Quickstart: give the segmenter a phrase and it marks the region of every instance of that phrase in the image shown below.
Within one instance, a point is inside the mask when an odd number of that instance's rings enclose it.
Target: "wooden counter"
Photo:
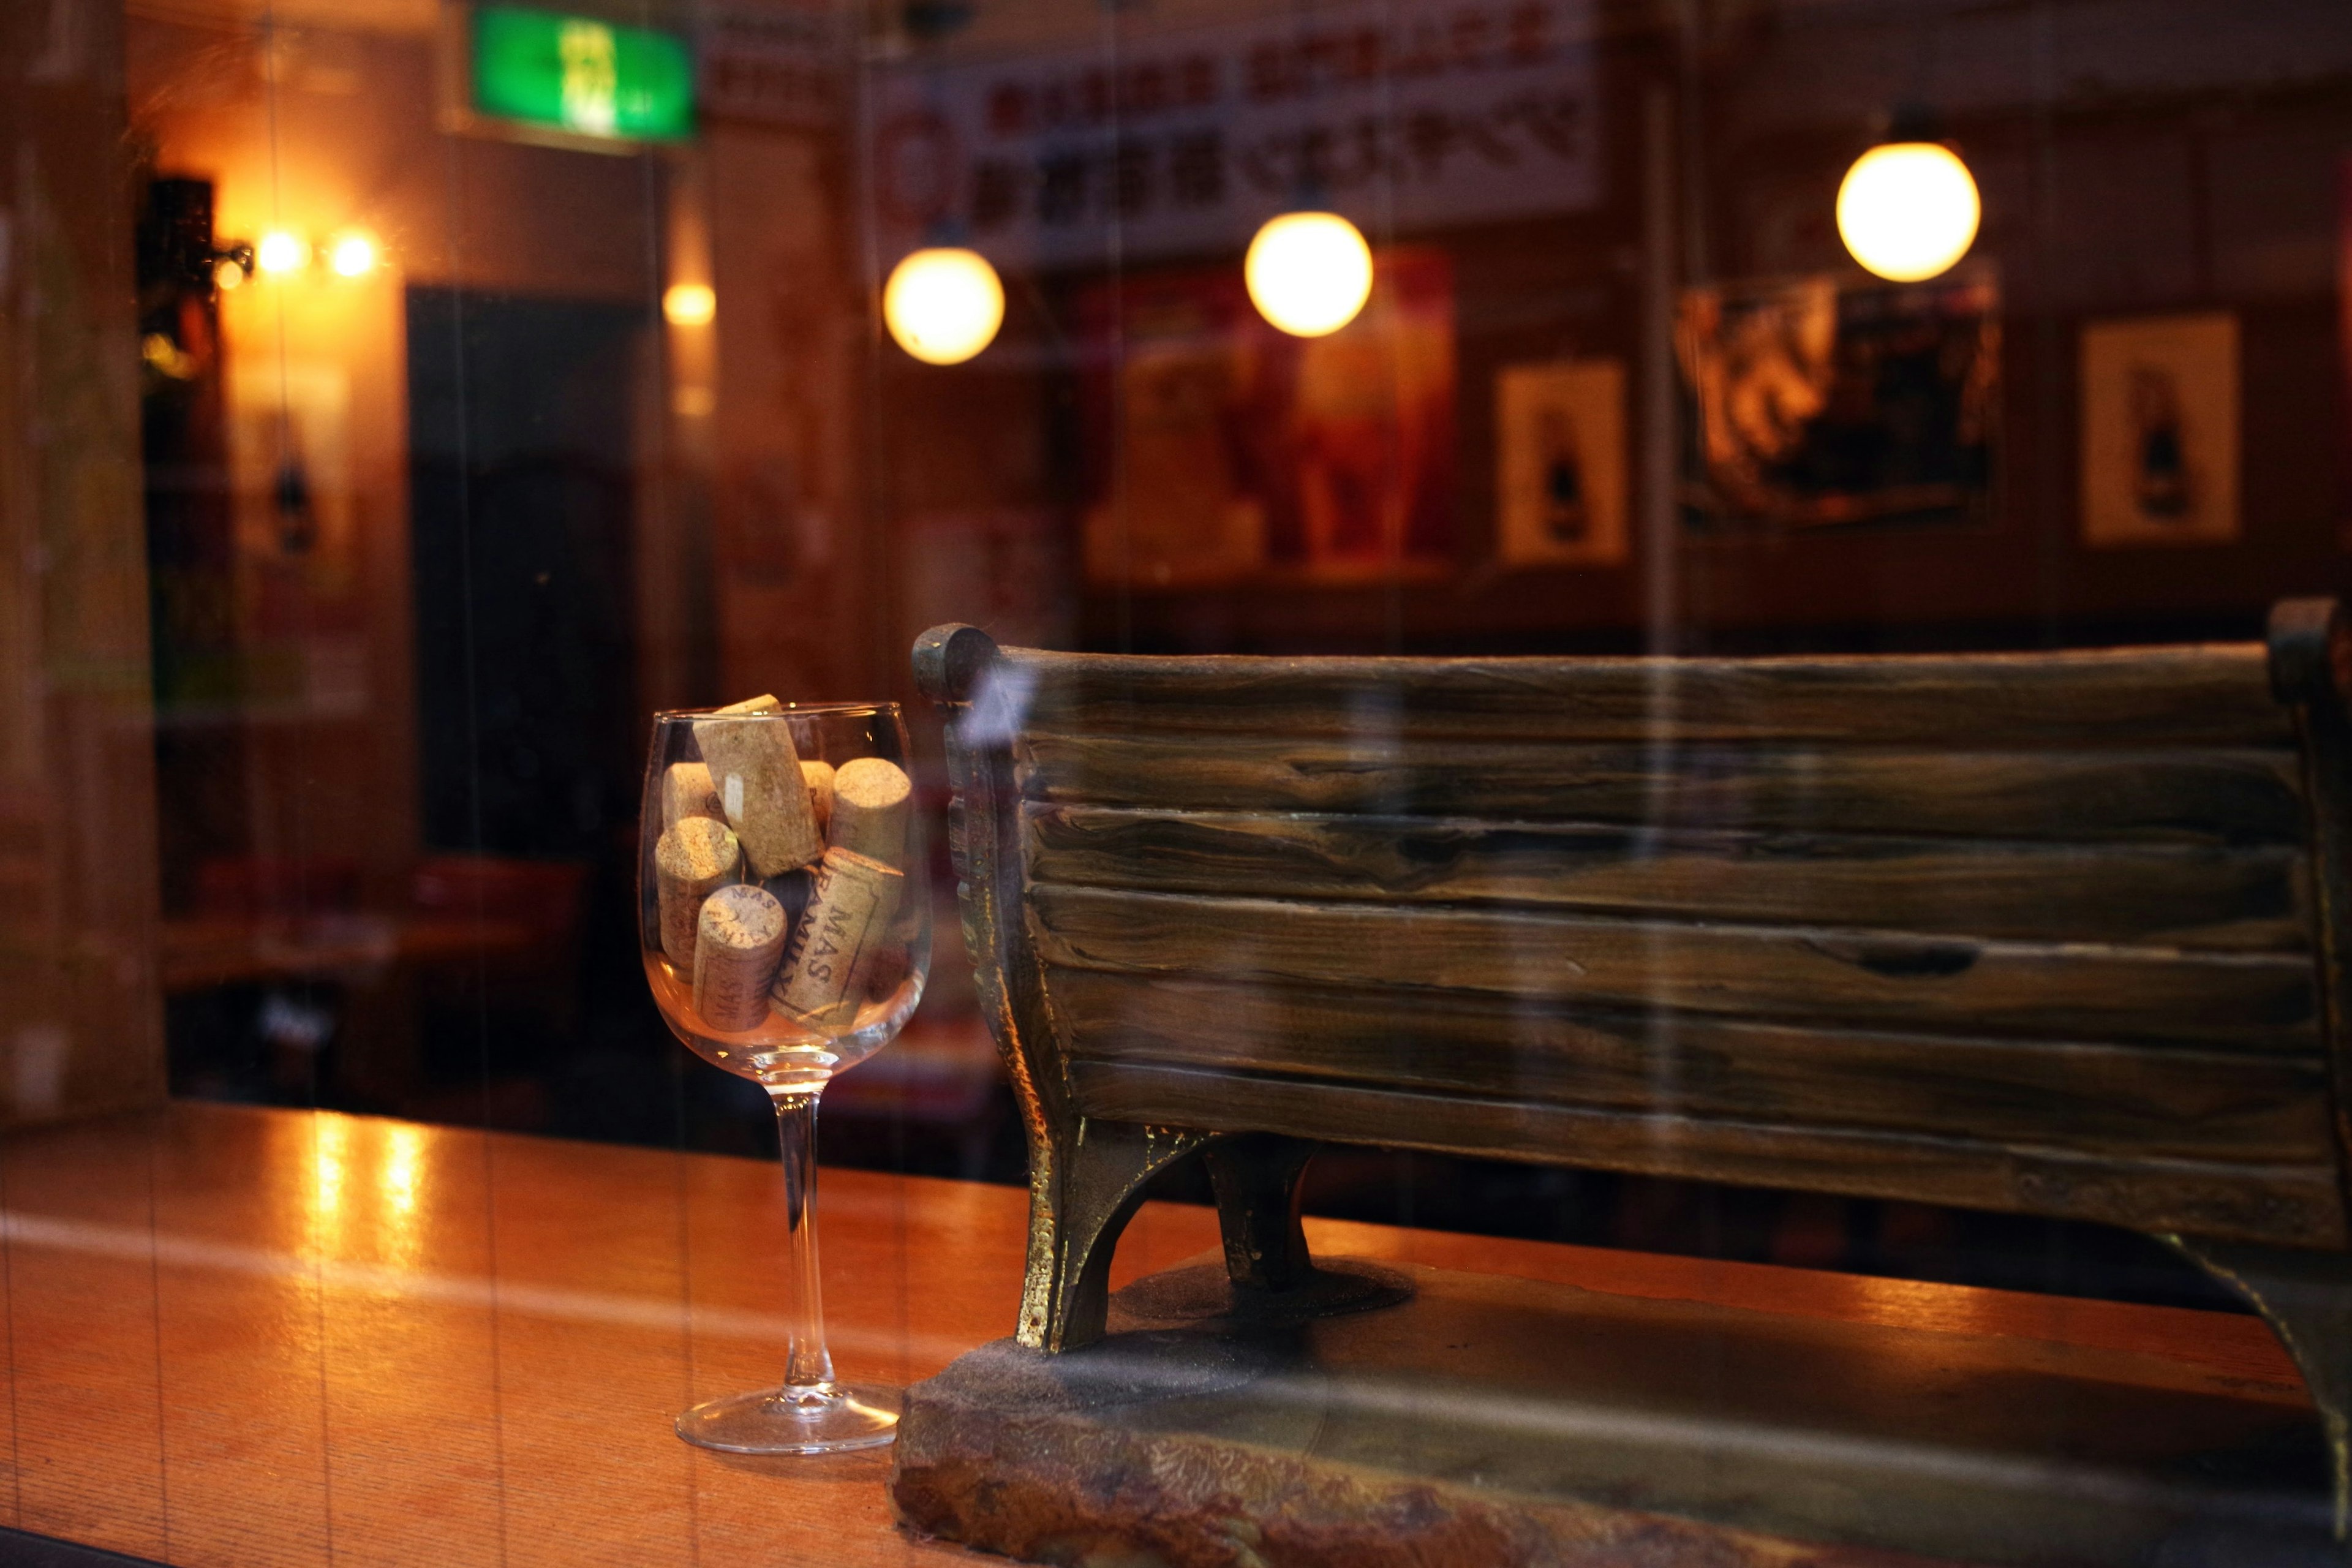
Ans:
[[[688,1449],[670,1434],[671,1415],[697,1399],[755,1385],[781,1370],[780,1178],[767,1163],[530,1139],[370,1119],[183,1103],[156,1115],[12,1135],[0,1149],[10,1396],[0,1416],[13,1466],[0,1522],[178,1564],[235,1563],[862,1564],[982,1561],[893,1530],[882,1489],[887,1451],[826,1462],[727,1463]],[[2288,1403],[2304,1400],[2294,1369],[2255,1319],[1311,1221],[1317,1249],[1575,1283],[1604,1290],[1949,1333],[1952,1354],[2014,1352],[2019,1340],[2138,1352],[2153,1378]],[[1026,1197],[1014,1189],[828,1170],[821,1197],[832,1344],[845,1375],[910,1380],[1013,1328]],[[1152,1205],[1123,1241],[1114,1282],[1168,1267],[1216,1244],[1209,1210]]]

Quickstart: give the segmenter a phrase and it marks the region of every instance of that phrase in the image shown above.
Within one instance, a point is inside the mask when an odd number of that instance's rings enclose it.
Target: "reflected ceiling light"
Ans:
[[[1846,173],[1835,203],[1839,235],[1856,261],[1877,277],[1898,282],[1922,281],[1947,271],[1967,253],[1978,232],[1981,214],[1978,187],[1965,163],[1949,148],[1930,141],[1904,141],[1880,144],[1864,153]]]
[[[996,269],[978,253],[961,247],[931,247],[912,252],[893,268],[882,300],[885,321],[892,337],[908,354],[929,364],[957,364],[976,356],[992,342],[1003,321],[1004,295]]]
[[[331,241],[329,251],[329,265],[337,275],[346,278],[355,278],[365,275],[375,268],[379,259],[378,247],[373,237],[362,231],[352,230],[340,235]]]
[[[255,254],[257,268],[264,274],[282,276],[307,267],[310,259],[310,247],[307,241],[288,231],[273,230],[265,234],[257,245]]]
[[[715,319],[715,292],[709,286],[698,283],[677,283],[670,286],[663,295],[662,307],[665,319],[673,325],[696,326],[708,324]]]
[[[1245,257],[1244,278],[1250,299],[1268,321],[1284,331],[1305,338],[1326,335],[1344,326],[1360,313],[1370,295],[1373,270],[1370,251],[1360,232],[1348,219],[1328,212],[1290,212],[1269,220],[1255,236]]]
[[[236,257],[222,257],[215,263],[213,275],[215,287],[222,291],[232,290],[242,286],[247,279],[247,269],[244,263]]]

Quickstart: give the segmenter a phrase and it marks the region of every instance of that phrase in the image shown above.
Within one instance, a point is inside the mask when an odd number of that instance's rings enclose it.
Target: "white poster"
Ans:
[[[855,62],[838,17],[831,7],[770,5],[756,8],[738,6],[707,12],[698,39],[698,103],[707,118],[794,128],[828,129],[836,123],[845,101],[844,87]]]
[[[1079,265],[1234,250],[1268,216],[1297,206],[1326,207],[1348,215],[1372,236],[1591,206],[1601,193],[1590,0],[1394,0],[1381,4],[1152,35],[1111,54],[1097,49],[930,66],[906,64],[877,72],[867,128],[879,246],[886,261],[924,244],[965,243],[1012,267]]]

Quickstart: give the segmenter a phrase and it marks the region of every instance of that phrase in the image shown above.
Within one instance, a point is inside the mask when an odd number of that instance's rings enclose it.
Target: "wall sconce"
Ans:
[[[665,320],[673,326],[700,326],[709,324],[715,318],[716,302],[714,290],[709,285],[698,283],[676,283],[665,289],[662,300],[662,310]]]
[[[929,364],[949,365],[970,360],[986,348],[997,334],[1004,315],[1004,293],[995,268],[978,253],[962,247],[929,247],[910,253],[894,267],[884,290],[883,313],[890,335],[907,353]]]
[[[1370,247],[1355,226],[1344,217],[1324,211],[1297,211],[1281,215],[1264,224],[1251,242],[1244,260],[1244,281],[1253,302],[1267,321],[1285,332],[1302,337],[1326,336],[1350,322],[1362,310],[1371,289],[1373,268]]]
[[[1963,161],[1946,145],[1927,140],[1899,140],[1874,146],[1859,157],[1844,176],[1835,204],[1839,236],[1857,262],[1875,276],[1897,282],[1921,281],[1946,272],[1969,251],[1981,221],[1977,184]]]
[[[379,247],[373,236],[362,230],[346,230],[332,239],[328,251],[330,268],[338,276],[349,279],[362,277],[374,269],[380,259]]]
[[[257,269],[265,275],[280,278],[307,267],[311,259],[311,248],[308,241],[287,230],[272,230],[264,234],[255,247],[255,260]]]

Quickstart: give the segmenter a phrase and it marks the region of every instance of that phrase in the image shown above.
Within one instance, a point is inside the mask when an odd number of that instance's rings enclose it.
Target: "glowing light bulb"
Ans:
[[[913,251],[895,267],[886,285],[883,304],[885,321],[894,340],[910,355],[928,363],[945,365],[966,362],[986,348],[1000,330],[1004,313],[1004,293],[994,268],[976,252],[958,247],[933,247]]]
[[[273,230],[264,235],[257,246],[255,253],[257,268],[264,273],[281,276],[300,269],[310,263],[311,252],[309,243],[288,230]]]
[[[1895,281],[1910,282],[1932,278],[1948,269],[1969,251],[1981,221],[1979,189],[1965,163],[1947,147],[1924,141],[1884,143],[1864,153],[1844,175],[1835,205],[1840,236],[1857,262],[1875,275]]]
[[[715,319],[716,301],[714,290],[708,285],[697,283],[677,283],[669,287],[663,295],[662,307],[665,319],[673,325],[696,326],[708,324]]]
[[[329,266],[337,275],[346,278],[358,278],[373,269],[379,259],[378,247],[373,237],[356,229],[339,236],[331,242],[329,251]]]
[[[1345,218],[1328,212],[1294,212],[1276,216],[1262,226],[1251,242],[1244,262],[1244,281],[1253,302],[1268,321],[1284,331],[1301,337],[1323,336],[1337,331],[1358,316],[1370,293],[1373,270],[1370,250],[1360,231]]]

